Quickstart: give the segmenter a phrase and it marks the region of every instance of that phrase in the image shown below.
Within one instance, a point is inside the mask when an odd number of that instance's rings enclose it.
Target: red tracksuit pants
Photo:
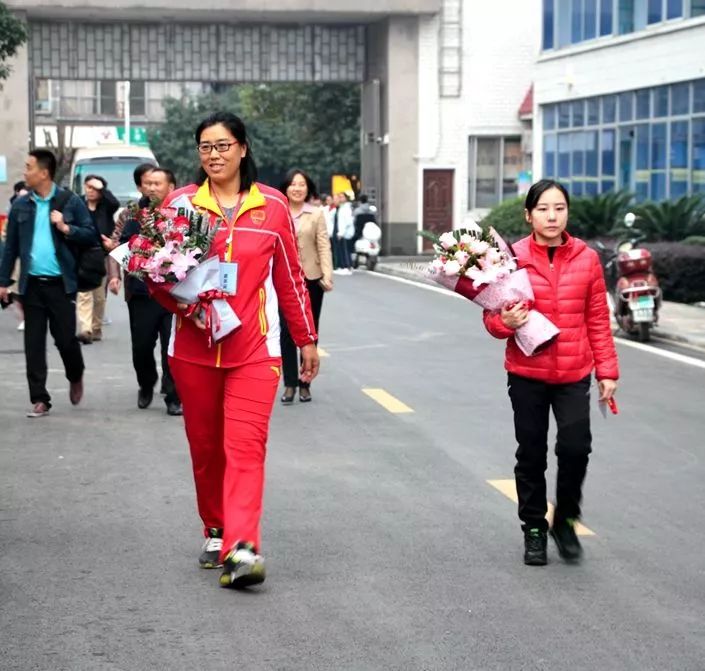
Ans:
[[[264,468],[270,417],[280,377],[280,359],[276,358],[231,368],[208,367],[170,357],[169,364],[183,408],[185,426],[192,460],[199,513],[205,528],[223,528],[223,546],[221,560],[238,541],[252,542],[260,549],[260,524],[264,485]]]

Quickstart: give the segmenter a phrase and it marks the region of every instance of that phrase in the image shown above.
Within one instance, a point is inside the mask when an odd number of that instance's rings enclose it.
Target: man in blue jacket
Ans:
[[[29,153],[25,164],[24,179],[29,192],[15,201],[9,215],[5,248],[0,265],[0,301],[7,301],[8,287],[12,284],[11,273],[16,260],[20,259],[20,276],[16,292],[21,298],[25,314],[24,341],[27,373],[32,409],[26,416],[33,418],[45,416],[51,407],[51,399],[46,387],[47,373],[46,340],[47,324],[61,356],[70,385],[69,397],[72,404],[77,405],[82,399],[84,363],[76,334],[77,248],[99,245],[99,238],[88,210],[79,197],[58,187],[53,181],[57,166],[54,154],[45,150],[35,150]]]

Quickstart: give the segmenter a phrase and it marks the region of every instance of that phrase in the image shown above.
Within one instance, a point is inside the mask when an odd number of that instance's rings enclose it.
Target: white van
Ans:
[[[81,148],[76,150],[71,166],[69,188],[79,195],[83,195],[83,183],[86,176],[92,174],[103,177],[108,182],[108,188],[124,206],[128,201],[139,199],[140,195],[134,183],[133,172],[138,165],[145,163],[157,164],[154,154],[148,147],[118,144],[86,148]]]

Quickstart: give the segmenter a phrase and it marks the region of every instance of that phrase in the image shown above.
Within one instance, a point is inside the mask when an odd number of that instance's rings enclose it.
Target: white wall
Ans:
[[[419,47],[419,138],[418,179],[421,186],[423,168],[455,168],[454,201],[454,227],[460,227],[468,212],[468,137],[474,135],[521,135],[522,127],[518,119],[518,110],[531,83],[541,41],[541,0],[495,0],[491,2],[463,1],[463,82],[461,98],[439,98],[438,65],[439,16],[420,18]],[[418,207],[418,221],[421,228],[422,206],[420,193]]]
[[[705,16],[655,27],[629,35],[604,38],[585,44],[543,54],[536,65],[534,103],[534,147],[533,170],[535,179],[541,175],[543,158],[540,105],[696,79],[705,77]]]

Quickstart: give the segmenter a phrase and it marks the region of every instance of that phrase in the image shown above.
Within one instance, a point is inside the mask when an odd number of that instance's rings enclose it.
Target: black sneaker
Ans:
[[[220,568],[223,565],[219,558],[223,543],[222,538],[223,530],[216,528],[210,528],[206,531],[208,535],[202,547],[202,551],[199,557],[199,564],[201,568],[208,569]]]
[[[183,415],[183,411],[181,403],[175,402],[168,402],[166,405],[166,411],[169,416],[179,416]]]
[[[153,389],[149,388],[140,388],[138,392],[138,396],[137,405],[139,409],[144,409],[148,408],[151,404],[153,399]]]
[[[227,554],[223,563],[223,572],[220,578],[220,586],[238,589],[262,583],[266,576],[265,566],[263,557],[257,553],[254,544],[238,542],[232,550]]]
[[[524,543],[525,547],[524,558],[524,564],[532,566],[543,566],[547,564],[547,531],[537,528],[533,528],[524,530]]]
[[[583,557],[583,550],[575,531],[575,526],[578,520],[570,519],[563,520],[555,520],[550,533],[557,546],[560,555],[565,561],[572,562],[577,562]]]

